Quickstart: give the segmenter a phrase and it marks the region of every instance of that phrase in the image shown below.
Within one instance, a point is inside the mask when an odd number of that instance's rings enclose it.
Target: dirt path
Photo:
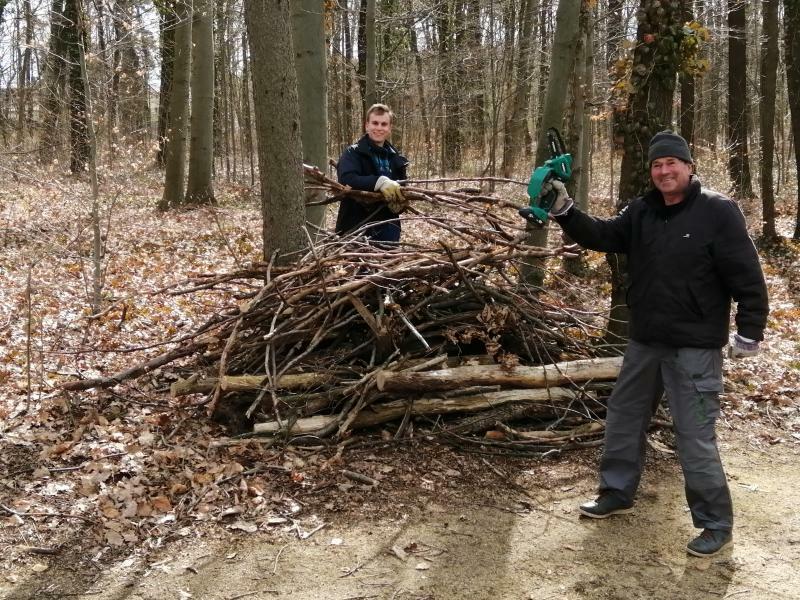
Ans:
[[[12,599],[85,598],[108,600],[183,599],[233,600],[241,598],[342,599],[371,598],[382,599],[645,599],[708,598],[769,599],[800,598],[800,517],[797,510],[797,491],[800,487],[800,441],[784,432],[783,442],[771,446],[758,436],[727,430],[721,432],[721,446],[731,484],[737,518],[734,547],[712,560],[687,557],[683,546],[694,533],[685,505],[679,468],[672,456],[652,452],[635,513],[603,521],[579,520],[575,506],[593,493],[593,453],[548,463],[506,463],[500,468],[508,470],[512,486],[497,475],[496,483],[481,490],[462,489],[457,482],[440,496],[435,488],[414,503],[414,494],[380,496],[381,491],[365,492],[364,512],[322,514],[326,526],[303,541],[294,533],[231,534],[216,527],[193,529],[188,537],[152,551],[119,557],[111,566],[63,557],[35,556],[13,563],[0,581],[0,597]]]

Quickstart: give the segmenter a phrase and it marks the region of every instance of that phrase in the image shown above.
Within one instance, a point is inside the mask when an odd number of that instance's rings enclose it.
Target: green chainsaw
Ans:
[[[519,214],[530,223],[540,227],[544,225],[548,219],[549,212],[557,198],[557,191],[550,186],[544,191],[545,185],[555,179],[565,183],[569,181],[572,173],[572,156],[565,152],[563,141],[558,131],[554,128],[549,128],[546,133],[551,155],[551,158],[545,161],[544,165],[536,167],[531,176],[528,186],[528,195],[530,199],[530,206],[519,210]]]

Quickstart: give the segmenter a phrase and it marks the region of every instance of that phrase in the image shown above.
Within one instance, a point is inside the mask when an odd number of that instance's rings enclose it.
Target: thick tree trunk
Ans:
[[[175,37],[177,17],[170,2],[165,7],[159,8],[160,54],[160,80],[159,103],[157,133],[158,147],[156,158],[156,164],[161,167],[165,166],[166,152],[166,146],[169,124],[169,105],[172,87],[173,69],[175,57]]]
[[[681,72],[679,77],[680,83],[680,117],[679,122],[681,134],[693,150],[694,146],[695,110],[695,77],[693,73]],[[693,11],[693,0],[681,0],[682,4],[682,21],[686,23],[694,20]]]
[[[517,60],[513,91],[508,114],[504,130],[504,146],[502,170],[504,177],[508,178],[512,177],[517,162],[523,150],[525,126],[530,95],[532,68],[533,64],[531,54],[533,43],[534,16],[538,10],[538,0],[522,0],[522,6],[520,10],[520,32],[518,45],[519,53]]]
[[[33,22],[33,16],[31,8],[30,0],[24,0],[23,5],[23,16],[25,23],[25,47],[23,51],[21,68],[18,74],[18,93],[19,97],[18,108],[18,121],[17,128],[18,140],[22,148],[27,134],[28,115],[29,117],[28,104],[28,91],[31,81],[31,62],[33,46],[33,35],[34,31]]]
[[[419,52],[417,36],[413,17],[408,19],[408,31],[409,49],[414,60],[416,80],[415,82],[419,105],[423,131],[422,130],[425,148],[425,178],[429,177],[434,167],[433,145],[425,91],[423,62]],[[409,8],[411,8],[411,0],[408,0],[409,4]]]
[[[55,148],[59,146],[60,138],[58,124],[64,94],[65,80],[66,51],[64,33],[65,22],[64,11],[64,0],[52,0],[50,8],[50,33],[49,46],[45,61],[43,98],[41,103],[42,123],[40,142],[39,160],[44,163],[51,162],[55,155]]]
[[[292,35],[298,84],[298,94],[303,153],[303,162],[317,167],[324,172],[327,167],[328,159],[327,148],[328,142],[327,61],[325,44],[324,5],[323,0],[293,0],[292,5]],[[306,220],[314,226],[320,228],[324,225],[326,211],[324,206],[307,206],[306,211]],[[319,201],[325,198],[325,191],[309,189],[306,193],[306,201]]]
[[[659,131],[669,127],[672,120],[672,103],[675,87],[677,59],[682,33],[679,6],[654,0],[642,0],[637,35],[637,45],[633,58],[633,67],[630,81],[631,93],[625,109],[615,114],[616,134],[624,140],[617,210],[622,211],[631,200],[647,191],[651,185],[647,155],[650,138]],[[607,258],[612,274],[611,310],[606,335],[607,342],[617,343],[628,338],[628,313],[625,284],[627,263],[625,255],[608,254]]]
[[[366,110],[373,104],[377,102],[376,77],[377,54],[376,37],[376,0],[366,0],[364,29],[365,49],[365,110],[362,118],[362,122],[366,117]]]
[[[797,203],[796,220],[793,239],[800,240],[800,93],[796,93],[800,88],[800,0],[784,0],[784,35],[788,96],[790,106],[794,152],[795,157],[797,185]]]
[[[191,132],[189,154],[189,171],[185,202],[193,204],[213,204],[215,199],[212,180],[214,148],[213,140],[215,75],[214,68],[214,44],[213,35],[214,5],[213,0],[194,0],[192,31],[193,44],[191,74],[191,114],[190,118]]]
[[[775,142],[774,129],[779,40],[778,35],[778,0],[763,0],[763,27],[761,53],[760,86],[761,98],[760,109],[761,161],[762,232],[764,237],[770,239],[777,238],[775,222],[775,202],[773,184],[773,173]]]
[[[461,168],[463,157],[463,135],[461,127],[461,113],[460,88],[462,84],[458,79],[456,70],[455,61],[463,58],[457,53],[456,32],[456,11],[452,0],[447,0],[436,18],[437,29],[439,37],[440,82],[441,104],[441,149],[442,175],[457,171]]]
[[[592,31],[594,27],[594,13],[589,1],[582,0],[578,39],[575,51],[575,63],[571,84],[571,101],[568,111],[568,126],[565,141],[568,150],[573,156],[572,178],[567,185],[570,195],[584,212],[588,209],[588,168],[589,158],[588,145],[583,142],[591,138],[590,124],[586,108],[591,93],[592,57]],[[585,270],[585,258],[581,256],[564,258],[563,265],[565,271],[580,276]],[[565,233],[563,236],[565,244],[574,242]]]
[[[67,52],[70,62],[68,79],[70,92],[70,171],[75,174],[85,172],[90,151],[87,124],[86,99],[83,79],[80,66],[80,57],[81,47],[86,48],[88,39],[83,11],[82,0],[67,0],[65,8],[65,18],[67,25],[64,31],[67,42]]]
[[[255,112],[258,140],[263,222],[263,257],[268,261],[274,252],[289,253],[305,247],[304,219],[302,149],[296,77],[290,23],[289,0],[274,0],[268,8],[262,0],[246,0],[244,5],[247,28],[251,51]]]
[[[550,72],[542,115],[540,129],[537,136],[537,146],[534,164],[539,166],[550,157],[546,134],[547,129],[552,127],[563,131],[564,111],[568,95],[568,90],[572,72],[575,66],[574,52],[579,34],[580,14],[582,2],[573,2],[559,2],[556,15],[556,27],[550,63]],[[533,245],[547,247],[547,228],[528,225],[527,242]],[[542,262],[536,261],[522,274],[526,282],[535,285],[541,285],[543,278]]]
[[[368,53],[367,42],[367,9],[369,0],[352,0],[358,3],[357,46],[357,63],[356,74],[359,86],[362,110],[359,118],[362,124],[364,123],[367,107],[367,57]]]
[[[749,162],[748,140],[749,124],[749,107],[747,89],[746,8],[746,2],[742,0],[731,0],[728,13],[728,119],[727,124],[729,155],[729,173],[733,186],[734,196],[738,198],[750,198],[754,197]]]
[[[192,22],[190,0],[176,0],[173,5],[176,17],[174,44],[174,57],[169,108],[168,127],[166,133],[165,156],[165,177],[164,190],[159,209],[165,210],[183,205],[186,164],[186,151],[187,105],[189,90],[189,77],[191,58]]]

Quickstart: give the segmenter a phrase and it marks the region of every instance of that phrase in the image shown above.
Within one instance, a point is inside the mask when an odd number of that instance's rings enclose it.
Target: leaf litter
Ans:
[[[86,186],[56,175],[57,185],[8,184],[0,204],[0,276],[0,420],[0,519],[5,526],[2,540],[12,542],[43,537],[56,546],[69,539],[72,528],[83,528],[72,549],[93,560],[106,560],[127,551],[150,552],[172,539],[197,536],[206,522],[245,534],[258,532],[309,537],[324,526],[316,511],[340,511],[374,491],[350,485],[338,474],[348,455],[246,444],[220,447],[213,442],[226,434],[187,398],[169,398],[164,389],[170,374],[157,371],[123,388],[71,396],[58,393],[57,383],[77,375],[88,377],[115,372],[156,352],[164,340],[195,328],[223,305],[216,294],[173,297],[158,291],[200,273],[224,272],[259,256],[260,219],[256,207],[233,202],[211,209],[159,214],[153,209],[159,174],[142,171],[136,181],[115,181],[120,199],[108,218],[104,298],[112,308],[96,319],[89,319],[87,288],[89,263]],[[798,412],[800,381],[800,309],[798,305],[798,243],[786,241],[764,261],[773,309],[765,349],[757,358],[726,364],[726,420],[744,425],[755,419],[774,429],[770,440],[753,434],[753,443],[766,448],[775,443],[800,444],[800,419]],[[376,481],[388,477],[402,486],[415,479],[423,489],[434,482],[405,462],[377,467],[371,474]],[[457,473],[470,473],[464,458],[462,467],[448,471],[451,485],[458,485]],[[587,260],[600,272],[603,268],[601,256],[590,253]],[[1,561],[7,569],[20,558],[11,551]],[[393,548],[399,559],[410,549]],[[406,234],[426,236],[424,229]]]

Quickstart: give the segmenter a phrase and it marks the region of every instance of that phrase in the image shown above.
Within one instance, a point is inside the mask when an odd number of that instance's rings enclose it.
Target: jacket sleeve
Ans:
[[[717,229],[712,248],[715,268],[737,306],[735,320],[738,333],[742,336],[756,340],[763,340],[769,310],[767,288],[757,251],[747,231],[745,219],[738,206],[733,201],[725,199],[720,201]]]
[[[629,253],[631,238],[631,212],[630,207],[626,207],[619,215],[608,219],[602,219],[590,216],[573,206],[566,214],[555,218],[564,231],[574,240],[585,248],[610,253]]]
[[[368,174],[363,172],[363,164],[352,147],[349,147],[341,156],[337,166],[337,176],[339,183],[349,186],[354,189],[364,191],[375,191],[375,185],[378,179],[378,175]]]

